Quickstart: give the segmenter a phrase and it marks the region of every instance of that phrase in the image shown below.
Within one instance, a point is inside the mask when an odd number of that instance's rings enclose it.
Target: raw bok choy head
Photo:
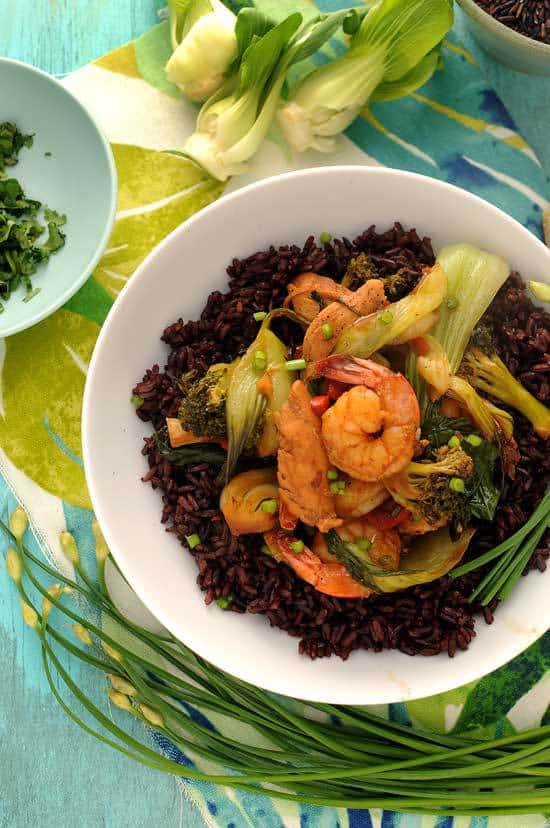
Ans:
[[[235,30],[238,49],[234,64],[239,68],[205,104],[199,114],[195,131],[185,144],[184,151],[217,179],[222,180],[245,171],[246,164],[259,148],[273,121],[287,73],[291,66],[308,58],[334,33],[349,13],[344,11],[318,17],[302,26],[302,15],[295,12],[277,25],[273,25],[264,15],[253,9],[243,9],[238,15]]]
[[[315,70],[296,86],[289,99],[279,110],[278,120],[288,142],[299,152],[310,148],[329,152],[334,148],[335,137],[349,126],[376,91],[380,100],[387,100],[408,94],[426,82],[436,68],[438,55],[433,52],[452,26],[453,20],[452,4],[447,0],[377,0],[370,8],[352,37],[348,51],[341,57]]]
[[[205,101],[217,91],[225,81],[225,76],[237,53],[237,39],[235,31],[236,17],[220,0],[169,0],[171,44],[174,51],[165,67],[168,79],[179,87],[191,101]]]

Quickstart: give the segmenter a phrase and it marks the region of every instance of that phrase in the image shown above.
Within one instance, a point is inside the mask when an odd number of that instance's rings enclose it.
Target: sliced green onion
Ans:
[[[144,403],[144,398],[138,395],[135,394],[131,396],[130,400],[131,402],[136,408],[140,406]]]
[[[272,553],[268,546],[265,544],[263,544],[261,548],[261,552],[266,555],[273,557]]]
[[[253,316],[254,320],[259,322],[264,320],[267,316],[267,312],[263,311],[258,311],[253,314]]]
[[[185,537],[186,540],[188,545],[191,550],[193,549],[200,544],[201,544],[201,540],[198,534],[195,533],[193,534]]]
[[[337,487],[339,491],[344,491],[346,487],[346,481],[342,480],[337,480],[335,484]]]
[[[287,371],[298,371],[306,369],[306,360],[302,358],[298,358],[300,359],[289,360],[285,362],[285,367]]]
[[[255,369],[259,371],[265,370],[267,366],[267,360],[266,356],[264,352],[259,350],[254,353],[253,364]]]
[[[332,234],[326,231],[322,231],[319,236],[321,243],[326,244],[330,243],[332,239]]]
[[[333,338],[334,334],[332,326],[328,323],[324,323],[326,324],[323,324],[321,329],[323,337],[327,341]]]
[[[458,493],[463,493],[465,490],[465,484],[463,479],[458,477],[452,477],[449,483],[449,487],[453,492]]]
[[[297,553],[295,554],[300,554],[304,549],[305,545],[303,541],[299,540],[292,542],[289,545],[293,552]]]
[[[393,320],[393,314],[389,309],[385,309],[380,315],[379,320],[381,324],[386,325],[390,325]]]
[[[455,435],[449,439],[449,440],[447,444],[449,448],[456,448],[460,446],[460,439]]]
[[[465,438],[468,443],[473,446],[476,447],[480,446],[482,442],[482,440],[478,435],[474,434],[470,434]]]
[[[457,308],[459,304],[459,302],[457,298],[453,297],[449,297],[447,300],[446,305],[448,309],[452,310]]]
[[[278,508],[278,502],[274,499],[269,499],[263,501],[260,506],[261,510],[266,513],[270,514],[274,514]]]
[[[369,551],[372,546],[372,542],[368,539],[363,537],[358,540],[356,544],[358,548],[362,551]]]
[[[33,299],[33,298],[41,292],[41,288],[34,288],[24,296],[22,301],[26,303]]]
[[[216,604],[222,609],[226,609],[230,606],[233,601],[233,596],[226,596],[228,597],[223,597],[216,600]]]
[[[338,483],[339,482],[332,482],[329,487],[329,491],[333,494],[339,494],[341,490],[340,489]]]
[[[334,480],[338,480],[339,474],[339,472],[335,469],[331,469],[327,471],[326,475],[327,479],[334,481]]]

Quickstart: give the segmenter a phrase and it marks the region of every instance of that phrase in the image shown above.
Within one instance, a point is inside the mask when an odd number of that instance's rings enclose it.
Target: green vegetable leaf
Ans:
[[[222,466],[227,458],[224,451],[217,443],[192,443],[176,448],[171,447],[167,437],[166,430],[163,429],[155,434],[155,440],[160,453],[162,457],[174,465],[183,467],[199,463],[208,463],[212,465]]]
[[[422,424],[422,437],[428,440],[431,446],[436,449],[448,444],[448,442],[457,432],[464,435],[472,433],[472,423],[466,418],[450,418],[446,417],[440,413],[439,408],[435,403],[428,407],[425,418]]]
[[[409,72],[401,78],[395,81],[383,81],[376,88],[371,97],[371,101],[378,102],[394,100],[409,95],[427,83],[435,72],[437,68],[439,57],[439,49],[436,49],[427,55]]]
[[[349,10],[346,9],[341,11],[319,16],[310,21],[308,21],[296,37],[294,43],[292,43],[289,53],[289,66],[307,59],[317,52],[331,37],[333,37],[349,15]]]
[[[501,491],[494,483],[497,462],[500,456],[498,448],[488,441],[482,440],[479,446],[474,446],[463,440],[461,445],[474,461],[474,471],[471,478],[465,482],[465,491],[464,495],[467,500],[472,515],[482,520],[493,520],[500,497]]]
[[[238,50],[235,59],[225,75],[229,76],[235,73],[238,69],[245,53],[251,44],[257,39],[262,37],[275,27],[275,22],[269,17],[256,8],[244,8],[238,14],[235,27],[235,33],[237,40],[237,46]]]

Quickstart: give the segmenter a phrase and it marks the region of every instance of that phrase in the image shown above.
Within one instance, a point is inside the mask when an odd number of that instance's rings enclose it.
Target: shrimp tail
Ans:
[[[376,388],[384,378],[392,375],[391,371],[384,366],[371,360],[367,360],[359,358],[336,354],[333,354],[317,362],[313,367],[314,376],[335,380],[351,385],[363,385],[370,388]]]

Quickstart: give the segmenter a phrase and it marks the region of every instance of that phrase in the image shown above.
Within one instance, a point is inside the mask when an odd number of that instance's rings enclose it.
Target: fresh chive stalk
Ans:
[[[152,769],[180,777],[231,787],[288,801],[340,808],[376,808],[437,816],[482,816],[538,814],[550,810],[550,784],[547,761],[550,750],[550,726],[543,726],[502,738],[478,738],[417,729],[391,722],[357,707],[310,703],[314,718],[305,715],[303,706],[275,696],[221,672],[171,637],[152,633],[122,617],[106,590],[84,567],[75,540],[66,533],[62,542],[77,571],[77,580],[66,577],[33,554],[22,541],[28,524],[23,510],[17,508],[10,518],[10,526],[0,523],[11,544],[6,560],[9,574],[18,593],[28,626],[39,638],[44,672],[51,692],[73,722],[106,745]],[[105,702],[118,710],[115,715],[93,702],[63,665],[67,655],[110,680]],[[152,746],[145,730],[140,737],[133,727],[124,727],[126,715],[156,729],[180,751],[195,758],[194,765],[181,765]],[[522,537],[525,543],[524,555],[535,546],[543,524],[537,519]],[[107,632],[92,620],[101,616],[114,622]],[[201,771],[201,758],[218,767],[218,773]],[[105,562],[105,547],[100,543],[95,560]],[[237,740],[231,734],[246,723],[246,732]],[[215,731],[206,716],[220,714]],[[217,600],[226,609],[231,597]],[[80,598],[73,605],[68,590]],[[69,624],[76,639],[67,638]],[[51,577],[60,586],[47,584]],[[98,529],[95,542],[103,538]]]
[[[517,532],[489,551],[469,562],[455,569],[450,573],[451,577],[456,578],[485,566],[493,561],[496,561],[469,597],[470,602],[478,602],[485,606],[496,598],[503,600],[509,596],[522,574],[530,559],[550,525],[550,492],[547,493],[528,521]]]

